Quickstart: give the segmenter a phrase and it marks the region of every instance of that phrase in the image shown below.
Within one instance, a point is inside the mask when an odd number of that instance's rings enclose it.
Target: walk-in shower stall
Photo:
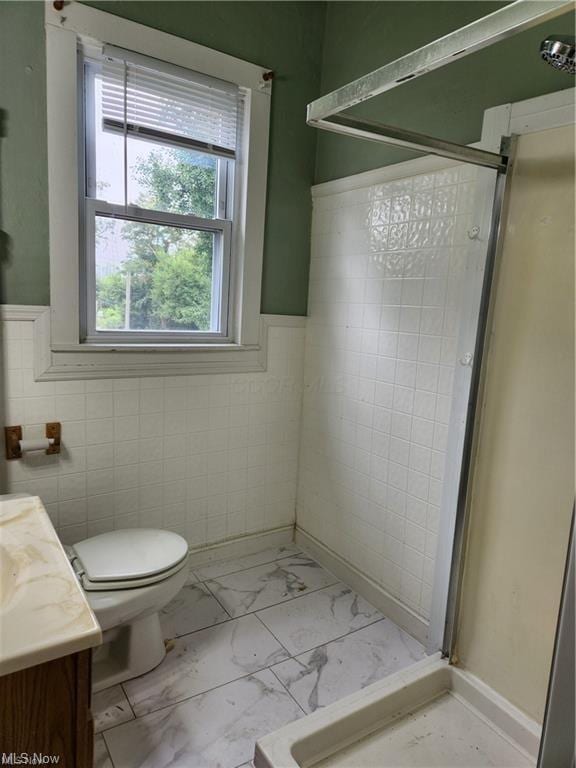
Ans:
[[[304,419],[307,476],[303,480],[302,508],[311,515],[309,498],[322,495],[322,453],[313,434],[330,422],[330,393],[344,402],[343,421],[362,427],[362,402],[381,404],[391,420],[386,450],[371,452],[372,463],[379,455],[388,459],[386,506],[392,516],[419,519],[432,535],[424,544],[424,571],[418,600],[405,589],[409,605],[428,622],[427,641],[429,652],[441,648],[448,656],[453,648],[470,466],[474,448],[474,426],[481,381],[482,360],[501,223],[514,156],[514,136],[500,135],[499,147],[466,146],[383,123],[356,117],[347,110],[412,80],[573,9],[570,0],[517,1],[313,101],[308,108],[309,125],[359,139],[385,143],[450,161],[426,159],[419,173],[409,177],[390,175],[390,182],[331,197],[316,196],[314,236],[319,264],[311,276],[311,303],[319,307],[319,323],[312,323],[311,344],[326,347],[322,322],[333,310],[322,294],[322,284],[337,276],[354,281],[354,269],[322,274],[322,250],[339,247],[349,253],[369,253],[366,271],[373,299],[349,297],[346,316],[340,311],[343,349],[378,353],[380,370],[358,370],[355,394],[356,413],[346,413],[350,382],[344,369],[333,393],[311,391],[308,396],[309,419]],[[569,73],[574,71],[574,39],[553,35],[542,43],[541,56],[550,64]],[[402,601],[403,591],[391,567],[390,590]],[[355,497],[354,478],[345,492]],[[334,538],[325,528],[323,537]],[[365,399],[362,386],[371,394]],[[370,511],[363,516],[370,524]]]
[[[483,383],[483,358],[493,302],[493,290],[515,152],[515,139],[506,108],[487,110],[481,143],[466,146],[357,116],[352,108],[421,76],[572,10],[573,4],[564,0],[533,2],[519,0],[318,99],[308,106],[309,125],[357,139],[384,143],[427,155],[421,159],[317,186],[314,190],[314,211],[297,526],[309,535],[308,546],[318,543],[339,556],[388,595],[387,615],[427,644],[428,651],[454,656],[470,492],[470,476],[477,440],[478,415]],[[532,54],[564,72],[574,72],[574,39],[550,34]]]

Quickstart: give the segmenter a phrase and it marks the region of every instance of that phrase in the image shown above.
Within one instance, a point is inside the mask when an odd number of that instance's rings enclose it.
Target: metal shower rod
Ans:
[[[507,156],[435,138],[400,128],[341,114],[345,110],[468,55],[572,10],[575,6],[574,0],[518,0],[487,16],[477,20],[390,63],[308,104],[307,121],[309,125],[322,129],[401,147],[423,153],[433,154],[505,172],[507,164]]]

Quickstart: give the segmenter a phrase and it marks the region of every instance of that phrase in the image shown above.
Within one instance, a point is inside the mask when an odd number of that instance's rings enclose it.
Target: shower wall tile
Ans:
[[[466,244],[476,184],[474,167],[454,166],[438,172],[316,198],[314,204],[308,324],[305,357],[305,380],[297,510],[298,524],[425,619],[429,617],[440,508],[460,312],[459,300],[466,261]]]
[[[2,327],[6,424],[22,424],[26,438],[43,438],[46,421],[61,420],[63,448],[61,455],[27,454],[23,460],[6,462],[7,492],[30,492],[41,497],[64,542],[69,543],[113,529],[139,526],[168,528],[184,535],[192,547],[212,544],[246,534],[262,532],[294,523],[303,371],[304,327],[271,326],[269,330],[268,371],[260,373],[181,376],[35,383],[33,375],[32,322],[4,320]]]

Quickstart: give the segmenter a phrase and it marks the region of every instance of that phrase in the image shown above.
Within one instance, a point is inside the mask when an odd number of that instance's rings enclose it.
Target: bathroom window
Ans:
[[[228,339],[231,238],[234,215],[234,174],[242,103],[237,85],[143,56],[105,46],[101,59],[83,58],[82,94],[84,131],[83,216],[83,270],[85,275],[83,337],[89,341],[168,342]]]
[[[79,3],[67,4],[63,13],[49,3],[45,4],[50,248],[50,311],[41,332],[48,348],[37,361],[40,378],[91,378],[120,375],[148,376],[261,370],[266,325],[260,314],[270,108],[272,83],[268,69],[175,36],[109,14]]]

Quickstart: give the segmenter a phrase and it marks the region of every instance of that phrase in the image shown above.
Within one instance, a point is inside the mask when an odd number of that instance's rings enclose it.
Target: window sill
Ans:
[[[134,344],[85,342],[77,345],[57,344],[52,344],[51,348],[53,352],[87,353],[96,352],[127,353],[135,352],[162,353],[178,352],[183,353],[208,352],[232,352],[256,350],[260,348],[260,344],[244,345],[230,342],[220,343],[205,343],[173,344],[169,343],[155,344],[142,343]]]
[[[306,318],[296,316],[260,315],[258,344],[249,345],[231,344],[173,345],[166,347],[135,345],[51,345],[50,307],[3,305],[0,309],[0,320],[33,320],[33,354],[34,378],[38,381],[73,380],[207,374],[264,372],[268,366],[268,338],[270,327],[305,327]]]

